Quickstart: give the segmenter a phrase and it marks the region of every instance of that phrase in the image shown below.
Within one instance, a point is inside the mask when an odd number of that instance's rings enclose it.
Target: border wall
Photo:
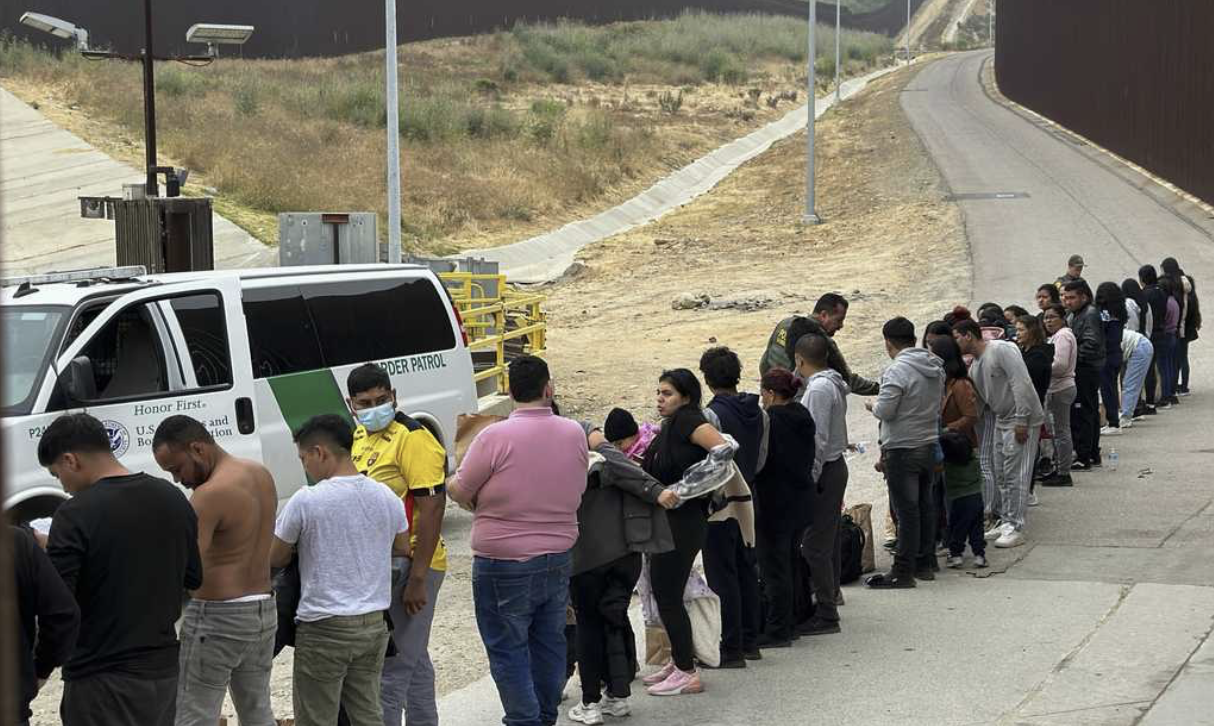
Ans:
[[[995,71],[1001,92],[1010,98],[1208,202],[1214,203],[1214,0],[998,0]]]
[[[248,24],[257,27],[252,39],[241,49],[223,51],[248,57],[287,57],[334,56],[383,48],[384,36],[384,1],[380,0],[208,0],[204,2],[153,2],[154,48],[158,54],[199,52],[200,47],[188,47],[183,38],[189,26],[197,22]],[[398,3],[398,39],[402,42],[478,34],[512,26],[518,22],[577,18],[592,23],[670,17],[690,9],[718,12],[752,12],[807,17],[806,0],[408,0]],[[138,0],[5,0],[0,5],[0,29],[40,44],[68,44],[18,24],[24,11],[40,12],[67,20],[87,29],[93,43],[125,52],[138,52],[143,46],[143,4]],[[905,24],[906,0],[891,0],[886,6],[862,15],[843,10],[842,22],[846,27],[894,36]],[[836,5],[819,3],[819,23],[835,23]],[[925,0],[911,0],[916,11]]]

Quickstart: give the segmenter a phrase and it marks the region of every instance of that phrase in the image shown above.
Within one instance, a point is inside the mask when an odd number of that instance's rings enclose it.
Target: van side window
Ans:
[[[243,293],[243,306],[247,325],[252,367],[256,379],[325,368],[312,321],[298,286],[283,287],[245,289]]]
[[[145,303],[128,308],[116,316],[89,341],[81,351],[81,355],[88,357],[91,363],[98,400],[105,400],[169,392],[169,386],[163,344],[153,322],[151,308]]]
[[[220,298],[212,293],[173,298],[170,303],[184,336],[190,360],[187,364],[192,367],[199,388],[229,386],[233,381],[224,310]]]
[[[453,349],[456,343],[448,305],[440,292],[428,278],[404,279],[397,278],[310,284],[303,287],[303,293],[320,341],[325,362],[330,367]]]
[[[92,369],[96,395],[95,403],[141,397],[155,397],[173,392],[232,385],[232,370],[226,332],[225,316],[220,297],[214,293],[199,293],[150,301],[128,307],[116,315],[85,344],[79,355],[88,358]],[[73,323],[66,349],[107,306],[102,305],[83,311]],[[166,304],[172,309],[185,340],[186,350],[176,354],[168,336],[173,335],[165,325]],[[181,364],[193,368],[197,386],[182,388],[179,376],[170,376],[170,369],[177,371],[176,355],[181,357]],[[62,390],[55,389],[47,410],[64,410],[68,405]]]

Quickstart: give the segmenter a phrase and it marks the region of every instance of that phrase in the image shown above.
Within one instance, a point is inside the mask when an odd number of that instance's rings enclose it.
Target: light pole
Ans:
[[[992,48],[995,46],[995,40],[993,36],[994,24],[995,0],[988,0],[988,40]]]
[[[907,14],[906,37],[906,55],[907,65],[911,64],[911,21],[912,17],[911,0],[907,0]]]
[[[150,198],[159,196],[157,176],[157,155],[154,78],[153,69],[153,35],[151,9],[151,0],[144,0],[145,26],[145,46],[142,59],[145,127],[146,193]]]
[[[836,104],[841,103],[841,16],[842,4],[841,0],[836,0],[835,10],[836,14],[835,55],[835,76],[836,98]]]
[[[385,50],[387,159],[388,227],[388,263],[399,264],[401,260],[401,183],[400,176],[398,58],[396,11],[396,0],[385,0],[386,38]]]
[[[815,196],[815,136],[816,114],[816,0],[809,0],[808,64],[808,86],[807,153],[806,204],[803,220],[805,224],[817,224],[821,221],[816,213]]]
[[[146,176],[145,194],[149,197],[159,196],[158,175],[165,172],[169,197],[174,195],[184,181],[184,173],[180,170],[158,166],[157,157],[154,73],[153,32],[150,0],[144,0],[145,48],[138,54],[128,54],[90,49],[88,31],[69,22],[39,13],[25,12],[20,19],[21,23],[61,38],[74,40],[77,49],[84,57],[92,59],[116,59],[141,62],[143,76]],[[208,44],[207,55],[163,57],[158,60],[174,60],[198,63],[210,63],[218,56],[216,45],[225,44],[240,45],[247,41],[254,31],[254,26],[207,24],[196,24],[190,27],[186,35],[187,42]]]

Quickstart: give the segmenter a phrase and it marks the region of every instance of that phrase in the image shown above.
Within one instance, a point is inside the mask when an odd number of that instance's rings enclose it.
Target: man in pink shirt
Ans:
[[[472,549],[474,553],[473,590],[477,622],[504,709],[506,726],[555,725],[566,671],[565,617],[571,568],[570,551],[578,537],[577,511],[586,485],[588,461],[587,439],[579,423],[552,414],[553,385],[545,361],[526,355],[510,363],[509,389],[516,408],[507,420],[484,429],[472,443],[448,492],[455,502],[473,507]]]

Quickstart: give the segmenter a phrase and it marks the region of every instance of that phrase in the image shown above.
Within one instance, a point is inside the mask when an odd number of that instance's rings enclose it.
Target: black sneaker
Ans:
[[[1073,487],[1073,480],[1070,474],[1059,474],[1039,483],[1045,487]]]
[[[936,580],[936,574],[931,568],[922,568],[915,571],[915,580],[932,581]]]
[[[1145,415],[1149,416],[1153,416],[1158,414],[1157,406],[1151,405],[1147,405],[1145,411]]]
[[[757,641],[757,646],[759,649],[780,648],[790,648],[792,644],[791,638],[781,638],[772,636],[766,633],[760,635]]]
[[[825,634],[841,633],[841,629],[839,621],[828,621],[814,617],[802,623],[797,626],[797,634],[804,636],[811,636]]]
[[[897,575],[891,572],[872,575],[865,580],[866,586],[872,589],[907,589],[916,587],[916,582],[914,576],[902,575]]]
[[[759,646],[755,645],[744,649],[743,656],[746,661],[758,661],[763,659]]]
[[[1102,468],[1102,457],[1098,456],[1088,461],[1091,468]]]
[[[1087,462],[1076,461],[1072,464],[1071,471],[1074,472],[1090,472],[1093,468],[1091,463]]]

